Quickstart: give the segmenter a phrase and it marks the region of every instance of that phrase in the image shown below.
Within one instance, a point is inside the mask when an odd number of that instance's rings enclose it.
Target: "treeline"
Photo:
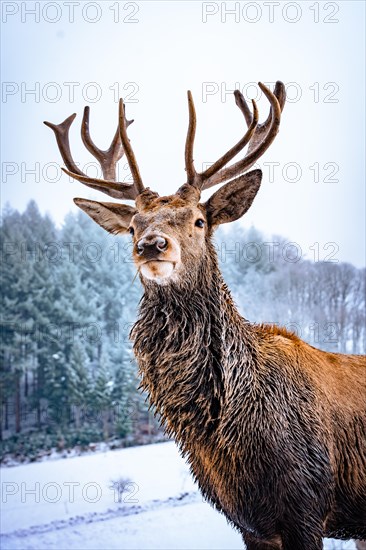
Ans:
[[[245,231],[240,225],[234,225],[227,233],[219,232],[216,239],[223,274],[231,289],[242,314],[252,322],[269,322],[284,326],[315,347],[334,352],[360,354],[366,351],[366,270],[338,260],[338,248],[336,243],[327,243],[322,246],[318,243],[311,245],[308,250],[302,250],[299,244],[287,241],[281,237],[266,238],[254,228]]]
[[[153,429],[144,396],[137,393],[138,379],[128,336],[131,325],[135,318],[137,305],[141,291],[138,279],[134,281],[134,271],[127,240],[112,238],[81,213],[67,215],[62,228],[58,229],[49,217],[41,215],[35,202],[31,202],[23,214],[9,208],[5,210],[1,226],[2,256],[1,287],[2,332],[0,381],[1,389],[1,428],[4,436],[33,429],[48,434],[47,440],[41,438],[39,445],[47,441],[50,445],[67,446],[92,442],[112,437],[137,439],[137,431]],[[21,438],[21,448],[33,447],[29,439]]]
[[[1,358],[0,387],[1,433],[4,438],[4,450],[31,455],[39,447],[86,445],[92,442],[114,438],[127,443],[144,442],[144,436],[157,432],[157,421],[153,420],[143,395],[137,391],[138,379],[128,334],[136,315],[141,289],[131,258],[131,239],[111,237],[82,213],[67,215],[62,228],[58,229],[49,217],[41,215],[35,202],[31,202],[23,214],[8,208],[4,211],[1,229],[2,264],[1,279]],[[219,231],[215,238],[224,276],[243,315],[251,321],[276,322],[294,331],[315,346],[334,351],[361,353],[365,347],[365,270],[332,261],[313,261],[305,258],[299,246],[279,238],[268,240],[255,229],[245,230],[238,224],[233,224],[229,231]]]

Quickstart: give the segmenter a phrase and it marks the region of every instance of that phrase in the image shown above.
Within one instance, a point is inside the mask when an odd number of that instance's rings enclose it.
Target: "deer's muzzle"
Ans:
[[[150,233],[137,241],[134,251],[134,256],[135,262],[139,268],[142,275],[147,279],[154,280],[158,283],[165,281],[173,275],[177,266],[181,261],[181,256],[179,243],[173,238],[163,233]]]
[[[159,255],[167,250],[168,242],[166,238],[158,235],[150,235],[139,240],[136,245],[136,251],[138,256],[142,257],[146,260],[153,260],[158,259]]]

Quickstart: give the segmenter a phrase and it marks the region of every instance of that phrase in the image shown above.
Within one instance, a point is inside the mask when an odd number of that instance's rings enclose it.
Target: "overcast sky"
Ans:
[[[241,137],[244,119],[235,105],[231,91],[239,87],[248,98],[257,97],[261,120],[268,115],[268,103],[258,92],[255,82],[274,83],[278,78],[287,85],[288,97],[279,135],[259,163],[264,173],[262,188],[242,223],[249,228],[253,224],[268,235],[278,234],[298,243],[307,257],[314,258],[314,242],[321,261],[331,252],[335,259],[365,266],[364,92],[364,1],[321,2],[82,2],[2,2],[2,205],[8,202],[22,211],[31,198],[60,225],[67,211],[75,208],[71,199],[76,196],[107,200],[106,196],[90,190],[59,172],[61,159],[52,133],[41,121],[60,122],[73,112],[79,113],[70,131],[74,159],[91,175],[96,174],[95,161],[83,147],[80,137],[80,123],[84,104],[91,105],[91,131],[96,144],[106,149],[116,129],[118,96],[124,96],[130,117],[135,120],[129,132],[145,184],[164,194],[174,192],[184,181],[184,145],[187,123],[186,89],[192,89],[198,117],[195,157],[197,168],[214,161]],[[128,173],[122,161],[120,179],[128,179]]]

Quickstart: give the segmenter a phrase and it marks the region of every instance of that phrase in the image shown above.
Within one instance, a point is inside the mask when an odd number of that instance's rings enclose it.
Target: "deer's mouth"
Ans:
[[[140,267],[140,271],[143,277],[149,280],[152,280],[159,283],[166,281],[171,277],[174,272],[176,266],[176,262],[161,259],[155,259],[143,262]]]

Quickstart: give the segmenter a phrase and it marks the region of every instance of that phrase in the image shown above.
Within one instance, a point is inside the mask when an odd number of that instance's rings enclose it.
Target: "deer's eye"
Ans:
[[[204,227],[204,223],[205,223],[203,219],[197,219],[195,223],[195,227],[196,226],[200,228],[203,228]]]
[[[128,230],[132,237],[134,234],[134,228],[130,226]]]

